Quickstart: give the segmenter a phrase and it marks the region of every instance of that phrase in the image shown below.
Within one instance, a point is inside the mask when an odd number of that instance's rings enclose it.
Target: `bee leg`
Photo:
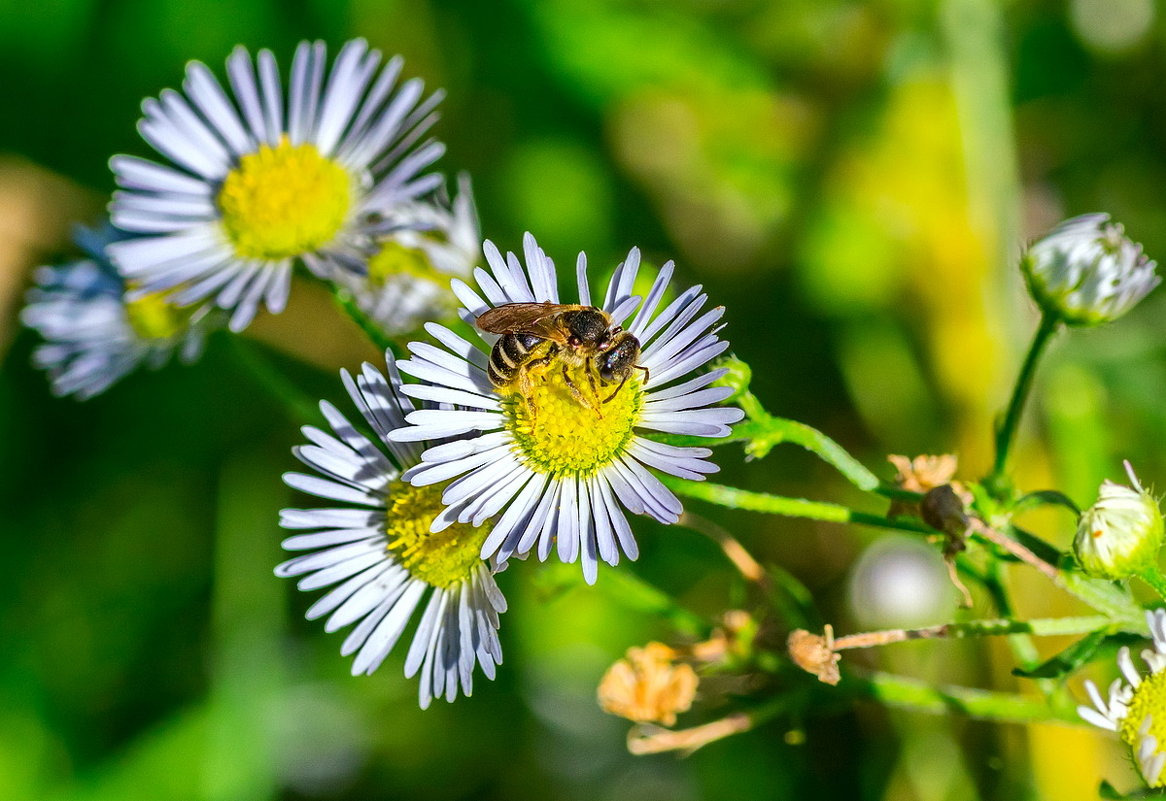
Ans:
[[[647,384],[650,379],[650,373],[648,368],[640,365],[633,365],[634,369],[642,370],[644,374],[644,379],[643,384]]]
[[[548,364],[554,359],[555,352],[553,351],[541,357],[532,360],[519,367],[519,379],[520,391],[528,407],[532,422],[536,414],[536,404],[533,397],[530,373],[532,368]]]
[[[567,365],[563,365],[562,370],[564,381],[568,389],[577,402],[586,407],[598,411],[598,407],[581,392],[579,388],[570,376]]]
[[[620,383],[616,390],[611,393],[603,402],[605,404],[611,401],[622,389],[626,383],[629,376],[630,376],[630,372],[625,375],[623,379]]]
[[[602,417],[601,406],[601,402],[597,403],[600,397],[600,393],[599,388],[595,381],[593,361],[589,356],[585,364],[585,371],[591,391],[591,395],[593,399],[590,404],[593,409]]]

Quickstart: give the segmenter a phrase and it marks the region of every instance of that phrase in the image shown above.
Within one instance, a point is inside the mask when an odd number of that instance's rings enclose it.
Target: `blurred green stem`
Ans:
[[[662,477],[663,482],[674,491],[680,494],[725,507],[785,516],[819,520],[838,523],[848,523],[920,533],[932,534],[937,533],[922,522],[909,518],[889,518],[857,511],[841,505],[798,498],[793,498],[746,490],[710,483]]]
[[[996,454],[993,469],[984,482],[991,493],[998,499],[1006,497],[1010,488],[1006,475],[1008,460],[1027,398],[1030,392],[1038,363],[1059,324],[1059,319],[1044,313],[1022,366],[1004,418],[996,433]]]
[[[241,372],[245,373],[264,388],[280,405],[291,421],[297,424],[317,423],[320,419],[317,402],[308,396],[278,368],[272,362],[271,358],[260,344],[240,336],[229,336],[230,350],[242,368]]]
[[[977,719],[1000,722],[1029,723],[1053,721],[1082,724],[1071,706],[1051,705],[1043,698],[954,686],[935,686],[915,679],[879,672],[874,672],[865,676],[847,677],[846,684],[856,684],[860,693],[883,704],[936,714],[956,713]]]
[[[354,321],[381,352],[391,351],[395,357],[403,357],[405,352],[398,343],[386,335],[381,327],[359,308],[350,292],[344,289],[334,285],[332,290],[334,299],[337,305],[348,317]]]

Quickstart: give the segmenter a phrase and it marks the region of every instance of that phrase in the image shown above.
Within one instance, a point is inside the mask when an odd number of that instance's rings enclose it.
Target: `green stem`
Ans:
[[[357,324],[365,334],[381,352],[391,351],[398,358],[404,357],[405,353],[399,344],[385,334],[381,327],[360,309],[349,292],[338,287],[333,287],[333,294],[334,300],[344,313]]]
[[[292,422],[299,424],[318,423],[321,419],[317,401],[307,395],[279,369],[273,365],[271,359],[258,343],[240,336],[229,337],[231,351],[244,372],[265,389],[276,400]]]
[[[955,713],[978,719],[1000,722],[1027,723],[1056,721],[1066,723],[1083,724],[1072,709],[1051,706],[1044,698],[955,686],[935,686],[915,679],[879,672],[874,672],[866,676],[848,678],[846,683],[854,685],[862,695],[887,705],[938,714]]]
[[[1086,634],[1114,625],[1108,617],[1100,615],[1059,618],[1045,618],[1022,620],[1004,618],[976,620],[943,624],[919,629],[905,630],[899,629],[846,635],[835,639],[835,650],[880,646],[898,642],[925,639],[963,639],[973,637],[1027,634],[1038,636],[1057,636]]]
[[[658,441],[679,445],[712,446],[737,442],[745,442],[748,458],[764,458],[776,445],[787,443],[797,445],[812,453],[833,467],[856,487],[866,492],[876,492],[890,496],[901,496],[905,499],[918,499],[918,494],[905,492],[883,484],[878,477],[830,437],[806,424],[772,415],[766,411],[753,393],[745,390],[736,401],[747,414],[746,420],[734,426],[730,436],[715,439],[677,435],[664,435],[652,436]]]
[[[996,434],[996,454],[993,469],[985,481],[990,490],[998,497],[1004,497],[1005,477],[1009,455],[1023,411],[1026,400],[1030,392],[1038,362],[1059,324],[1059,319],[1046,313],[1042,318],[1021,368],[1006,414]]]
[[[768,493],[756,492],[710,483],[663,477],[664,483],[677,493],[724,507],[786,516],[819,520],[838,523],[847,523],[919,533],[934,534],[934,530],[919,521],[909,518],[887,518],[854,510],[837,504],[773,495]]]

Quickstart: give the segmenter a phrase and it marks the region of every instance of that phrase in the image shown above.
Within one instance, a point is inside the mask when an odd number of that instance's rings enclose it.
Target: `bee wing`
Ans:
[[[556,317],[560,312],[580,307],[570,305],[542,302],[540,303],[511,303],[487,310],[477,317],[475,324],[481,330],[495,334],[514,333],[529,334],[561,342],[566,340],[561,327],[556,322]]]

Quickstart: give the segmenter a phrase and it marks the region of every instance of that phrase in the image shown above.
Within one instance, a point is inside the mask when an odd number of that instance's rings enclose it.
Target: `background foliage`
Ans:
[[[286,61],[298,39],[364,37],[449,94],[437,134],[450,145],[443,169],[473,173],[485,235],[511,249],[528,228],[561,264],[585,248],[595,263],[613,263],[634,243],[656,262],[676,257],[682,280],[702,283],[727,310],[728,338],[755,370],[754,388],[773,412],[815,424],[877,466],[887,452],[957,452],[971,477],[988,468],[991,426],[1035,319],[1014,266],[1020,243],[1070,213],[1109,210],[1153,256],[1166,257],[1166,21],[1151,0],[901,0],[448,1],[68,0],[0,3],[0,347],[0,532],[3,536],[0,683],[0,799],[31,799],[669,798],[1093,798],[1099,777],[1133,780],[1114,743],[1090,730],[1051,726],[1003,727],[846,705],[715,744],[689,758],[628,756],[623,723],[597,709],[594,686],[611,660],[665,630],[651,615],[629,613],[603,574],[595,591],[551,568],[523,565],[500,578],[512,602],[501,629],[506,660],[497,682],[476,682],[474,698],[420,712],[397,653],[374,678],[351,679],[336,637],[301,619],[310,601],[270,574],[280,557],[275,510],[298,500],[278,481],[300,436],[293,421],[258,388],[224,336],[195,367],[134,376],[91,403],[55,400],[28,364],[33,339],[14,317],[31,267],[68,253],[68,225],[97,215],[112,184],[105,162],[113,152],[147,153],[133,128],[141,98],[178,84],[185,60],[198,57],[218,68],[234,44],[271,48]],[[1148,483],[1166,484],[1166,354],[1159,329],[1166,297],[1158,292],[1118,326],[1063,336],[1044,368],[1017,460],[1022,486],[1062,486],[1083,506],[1126,457]],[[808,585],[838,632],[950,620],[954,605],[936,556],[911,539],[724,511],[720,519],[765,561],[781,564]],[[344,402],[335,369],[377,356],[324,296],[303,285],[283,317],[263,320],[252,329],[311,395]],[[716,613],[742,596],[713,546],[690,531],[636,522],[644,555],[630,568],[700,612]],[[899,644],[876,656],[886,668],[932,680],[1014,687],[1006,656],[956,642]],[[855,502],[855,493],[801,451],[780,448],[745,471],[739,448],[720,452],[726,484]],[[1074,611],[1035,582],[1016,587],[1022,617]],[[1047,512],[1030,524],[1067,548],[1071,521]]]

